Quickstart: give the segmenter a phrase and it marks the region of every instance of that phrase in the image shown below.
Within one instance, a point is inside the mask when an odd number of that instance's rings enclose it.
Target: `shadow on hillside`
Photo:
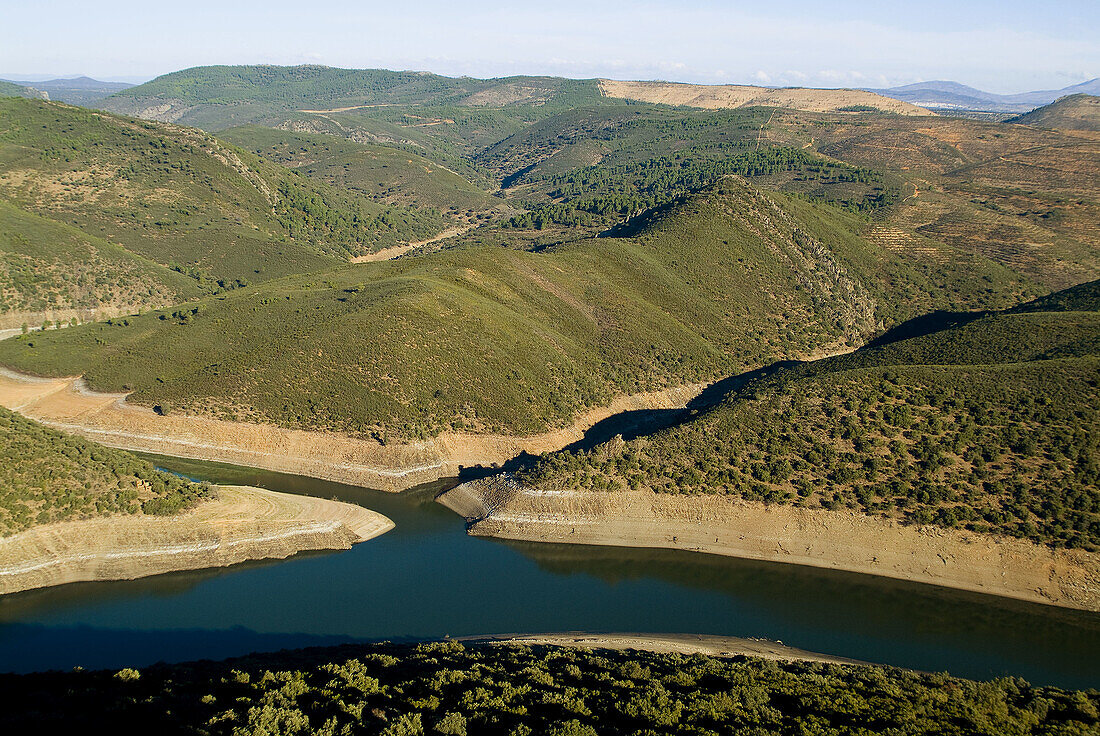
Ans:
[[[567,452],[590,450],[618,436],[627,441],[640,437],[649,436],[688,420],[721,402],[729,396],[750,383],[784,369],[799,365],[801,361],[780,361],[764,367],[718,380],[708,386],[687,404],[685,408],[628,410],[613,415],[595,424],[586,431],[581,438],[562,449]],[[480,466],[461,467],[458,480],[464,482],[494,475],[503,471],[512,472],[531,465],[537,460],[537,456],[524,452],[500,465],[492,467]]]
[[[919,337],[950,328],[963,326],[990,313],[985,311],[971,312],[955,312],[940,310],[913,318],[894,327],[868,342],[862,349],[879,347],[904,340]]]

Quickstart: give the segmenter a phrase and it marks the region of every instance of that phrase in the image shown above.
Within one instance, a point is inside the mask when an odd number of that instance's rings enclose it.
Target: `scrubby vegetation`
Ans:
[[[435,234],[444,226],[438,215],[397,206],[382,205],[359,194],[310,180],[193,129],[136,121],[53,103],[11,98],[0,100],[0,195],[22,210],[80,229],[85,235],[105,240],[148,260],[194,277],[202,288],[215,289],[217,281],[257,281],[329,267],[351,256]]]
[[[114,514],[145,514],[167,515],[186,509],[201,499],[212,496],[213,489],[205,483],[193,483],[183,478],[156,470],[151,464],[127,452],[113,449],[45,427],[6,409],[0,409],[0,536],[6,536],[40,524]]]
[[[387,440],[431,435],[448,429],[533,433],[568,421],[581,409],[606,403],[613,395],[713,379],[833,342],[860,341],[882,320],[894,322],[917,313],[977,297],[979,306],[1015,301],[1023,285],[997,267],[961,258],[948,269],[931,271],[861,240],[862,221],[825,207],[765,195],[739,180],[730,181],[650,215],[622,237],[593,238],[536,253],[484,248],[447,251],[416,259],[346,267],[323,274],[241,289],[186,309],[183,318],[166,310],[116,323],[20,337],[0,345],[0,361],[13,368],[51,375],[82,373],[95,388],[134,392],[131,400],[151,405],[168,402],[180,410],[315,429],[337,429]],[[973,294],[966,285],[976,272],[986,276],[989,293]]]
[[[673,493],[724,493],[749,500],[833,509],[844,508],[920,523],[1014,536],[1057,547],[1100,548],[1100,312],[1096,311],[1100,282],[1093,282],[1007,313],[993,314],[928,334],[864,348],[852,354],[787,368],[744,386],[717,408],[651,437],[601,446],[589,452],[550,454],[522,475],[527,483],[595,489],[644,488]]]
[[[841,735],[893,734],[1083,736],[1099,729],[1100,693],[1032,686],[1017,677],[980,682],[886,668],[804,663],[779,663],[753,658],[586,650],[541,646],[466,645],[444,642],[415,645],[363,645],[253,656],[242,659],[102,672],[54,673],[0,677],[0,722],[12,731],[52,729],[93,711],[117,733],[260,734],[381,734],[393,736],[489,734],[575,736],[652,734]]]

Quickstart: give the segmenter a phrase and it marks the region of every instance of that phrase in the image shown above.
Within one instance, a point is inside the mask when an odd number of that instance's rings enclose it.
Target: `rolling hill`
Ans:
[[[1011,94],[995,94],[951,81],[934,81],[922,82],[890,88],[868,90],[880,95],[932,109],[987,111],[1025,113],[1037,107],[1049,104],[1063,97],[1076,94],[1100,94],[1100,79],[1095,79],[1056,90],[1045,90]]]
[[[1100,132],[1100,97],[1086,94],[1075,94],[1061,98],[1050,104],[1006,121],[1010,123],[1022,124],[1063,131],[1081,131]]]
[[[49,99],[48,94],[40,90],[18,83],[0,80],[0,97],[22,97],[34,99]]]
[[[61,78],[43,81],[32,82],[28,81],[11,81],[12,84],[21,85],[46,93],[51,100],[87,107],[117,92],[134,86],[133,84],[121,82],[106,82],[90,78],[86,76],[81,76],[70,78]]]
[[[133,392],[130,400],[189,413],[386,438],[416,438],[451,429],[476,432],[533,433],[569,422],[579,410],[608,403],[612,396],[713,379],[779,358],[809,354],[826,345],[856,344],[880,327],[932,309],[976,299],[974,306],[1014,303],[1027,287],[1004,268],[959,254],[950,264],[926,264],[861,239],[864,221],[831,208],[760,191],[735,177],[648,214],[617,237],[593,237],[532,253],[484,245],[384,263],[360,264],[237,290],[181,309],[19,338],[0,344],[0,363],[19,370],[52,375],[84,374],[93,388]]]
[[[725,494],[748,500],[813,508],[847,509],[905,521],[1023,538],[1057,547],[1100,548],[1100,353],[1100,282],[1092,282],[1006,312],[957,315],[937,325],[926,320],[905,326],[854,353],[780,369],[741,387],[719,405],[655,435],[622,442],[622,437],[591,450],[545,456],[522,476],[526,483],[542,489],[642,489],[679,494]]]
[[[338,188],[351,190],[382,204],[440,211],[456,222],[473,223],[482,217],[490,218],[496,213],[514,212],[513,208],[462,176],[427,158],[392,147],[355,143],[342,138],[321,134],[296,133],[257,126],[247,126],[220,131],[219,137],[276,163]]]
[[[439,213],[382,205],[361,195],[314,181],[192,129],[134,120],[55,103],[8,98],[0,101],[0,196],[22,210],[80,229],[84,233],[116,244],[148,260],[192,276],[206,289],[316,270],[391,245],[434,235],[446,225]]]
[[[27,212],[0,199],[0,329],[17,327],[26,322],[36,327],[43,320],[96,319],[135,312],[145,308],[175,303],[199,296],[202,292],[195,280],[69,225]]]

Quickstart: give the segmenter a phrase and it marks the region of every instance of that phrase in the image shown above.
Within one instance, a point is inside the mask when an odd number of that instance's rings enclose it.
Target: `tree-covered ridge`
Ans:
[[[610,490],[630,487],[677,493],[722,493],[749,500],[829,509],[846,508],[920,524],[933,524],[1024,538],[1057,547],[1100,549],[1100,312],[1022,312],[991,315],[929,334],[862,349],[852,354],[779,370],[742,388],[716,408],[651,437],[607,444],[589,451],[548,455],[523,474],[525,482],[542,486]],[[1070,295],[1043,300],[1037,305],[1088,303],[1081,296],[1095,293],[1095,283]]]
[[[970,297],[956,292],[980,273],[993,290],[978,299],[1014,303],[1022,285],[997,269],[963,260],[943,270],[929,271],[861,239],[862,221],[831,208],[766,195],[740,180],[731,179],[658,212],[624,237],[592,238],[535,253],[484,246],[377,264],[362,264],[238,290],[189,308],[186,321],[164,311],[118,322],[21,337],[0,345],[0,360],[16,369],[50,375],[83,375],[97,389],[134,392],[129,400],[150,405],[167,402],[182,411],[310,429],[338,430],[385,439],[414,438],[446,431],[534,433],[570,422],[579,411],[607,403],[614,396],[715,379],[784,357],[809,353],[826,343],[860,341],[882,321],[892,322]],[[901,283],[906,293],[886,298]]]
[[[40,524],[115,514],[172,514],[187,508],[213,493],[210,485],[193,483],[177,476],[156,470],[151,464],[127,452],[109,448],[46,427],[0,407],[0,536],[6,536]]]
[[[293,735],[301,734],[409,736],[495,734],[521,736],[717,735],[734,733],[749,736],[859,735],[1078,736],[1097,732],[1100,693],[1033,686],[1015,677],[982,682],[888,668],[689,655],[512,645],[466,645],[442,642],[413,645],[359,645],[258,655],[229,661],[155,666],[140,670],[0,675],[0,724],[13,731],[51,729],[93,712],[117,733]]]
[[[117,93],[103,103],[107,109],[121,108],[129,100],[169,100],[192,104],[217,105],[263,104],[266,109],[331,108],[375,104],[458,104],[472,106],[546,105],[567,106],[599,103],[603,98],[595,80],[575,80],[552,77],[510,77],[493,79],[453,78],[424,72],[375,69],[343,69],[316,65],[284,66],[253,65],[249,66],[205,66],[174,72]]]
[[[707,152],[691,150],[671,156],[663,156],[638,163],[588,167],[542,180],[547,195],[555,204],[541,206],[507,221],[507,227],[542,229],[547,223],[567,225],[592,225],[620,221],[652,208],[668,204],[687,193],[704,188],[727,176],[760,177],[797,171],[800,181],[814,180],[826,185],[849,183],[871,185],[848,197],[832,192],[818,198],[852,212],[870,212],[897,202],[898,192],[884,184],[882,173],[829,161],[818,155],[791,148],[766,148],[732,153],[726,158],[715,158]]]
[[[330,266],[347,257],[436,234],[444,225],[438,214],[382,205],[355,193],[310,180],[196,130],[170,125],[136,121],[59,104],[9,98],[0,101],[0,193],[19,208],[69,225],[109,241],[147,259],[197,277],[208,285],[216,281],[261,280]]]

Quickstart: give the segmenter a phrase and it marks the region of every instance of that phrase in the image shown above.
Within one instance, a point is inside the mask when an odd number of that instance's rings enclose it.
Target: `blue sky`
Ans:
[[[538,2],[403,0],[374,1],[198,0],[170,3],[151,0],[113,2],[0,0],[0,24],[7,30],[0,48],[0,75],[9,78],[82,74],[104,78],[142,79],[193,65],[263,63],[423,69],[450,75],[495,76],[520,73],[724,83],[821,86],[886,86],[928,79],[953,79],[998,93],[1060,87],[1100,76],[1100,0],[1020,2],[1013,0],[913,0],[909,2],[794,1],[672,0],[644,2],[549,0]]]

